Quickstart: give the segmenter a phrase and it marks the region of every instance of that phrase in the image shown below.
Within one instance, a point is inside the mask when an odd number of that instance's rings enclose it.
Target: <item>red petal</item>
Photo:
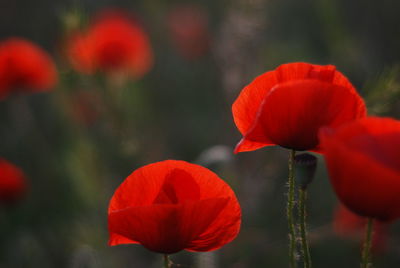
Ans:
[[[347,88],[356,98],[359,98],[354,88],[345,76],[336,70],[335,66],[331,65],[322,66],[305,63],[290,63],[279,66],[276,70],[268,72],[256,78],[254,81],[244,88],[235,102],[232,107],[233,114],[235,123],[242,135],[246,135],[250,130],[254,131],[253,136],[259,138],[253,139],[243,138],[235,149],[235,153],[254,150],[258,149],[264,146],[274,145],[277,143],[272,141],[268,134],[262,133],[263,129],[250,129],[255,126],[255,121],[265,98],[267,97],[273,88],[285,83],[303,80],[312,80],[318,82],[323,82]],[[365,107],[363,107],[364,112],[365,114]],[[276,113],[275,111],[270,111]]]
[[[2,42],[0,46],[0,91],[3,92],[8,88],[10,90],[21,89],[32,91],[43,91],[48,90],[56,84],[57,80],[57,75],[55,66],[50,57],[46,52],[39,47],[29,41],[18,38],[11,38]]]
[[[278,83],[282,83],[291,81],[309,79],[307,78],[312,78],[310,73],[314,66],[314,65],[306,63],[300,63],[292,63],[280,65],[275,71],[278,82]],[[326,66],[322,66],[320,67],[324,67]]]
[[[335,127],[352,120],[364,116],[366,111],[362,99],[346,88],[315,80],[299,80],[294,82],[289,82],[276,86],[266,97],[262,104],[258,115],[251,130],[245,135],[245,139],[254,142],[259,142],[268,139],[274,143],[287,148],[298,150],[319,150],[318,145],[318,130],[323,126],[328,126]]]
[[[2,203],[11,204],[19,200],[25,193],[27,189],[27,185],[25,176],[23,172],[19,168],[5,160],[0,158],[0,200]]]
[[[150,250],[157,252],[168,254],[175,253],[186,248],[189,242],[198,237],[198,235],[204,232],[207,228],[216,218],[221,211],[226,205],[228,200],[221,198],[210,199],[192,202],[176,205],[156,205],[128,208],[123,210],[112,212],[109,216],[109,229],[111,234],[115,233],[133,241],[137,241]],[[111,235],[110,245],[116,245],[119,241],[113,241]]]
[[[264,98],[267,94],[278,82],[274,71],[271,71],[259,76],[250,84],[243,89],[238,97],[232,106],[232,110],[236,126],[243,135],[248,132],[255,118],[261,104]]]
[[[154,203],[158,204],[167,203],[173,204],[182,203],[186,201],[192,201],[199,200],[200,194],[199,186],[194,180],[190,174],[185,171],[181,169],[173,169],[166,177],[163,185],[160,192],[156,198]]]
[[[320,137],[332,184],[336,193],[341,201],[350,209],[357,214],[367,217],[372,217],[384,220],[391,220],[400,217],[400,209],[397,204],[400,204],[400,174],[398,153],[400,149],[400,122],[390,119],[370,118],[366,118],[348,124],[340,128],[335,132],[330,134],[326,131],[321,131]]]
[[[176,250],[183,245],[188,249],[200,251],[205,251],[218,248],[234,239],[239,232],[241,213],[239,204],[231,188],[213,172],[203,167],[182,161],[168,160],[145,166],[133,172],[121,185],[116,191],[110,202],[109,213],[110,221],[110,245],[116,245],[122,243],[140,243],[149,248],[156,248],[159,252],[164,245],[168,251]],[[129,226],[146,225],[131,215],[147,215],[140,218],[155,222],[166,221],[168,226],[179,226],[180,230],[172,228],[170,232],[175,233],[176,243],[165,242],[167,238],[161,236],[161,230],[151,234],[147,237],[142,237]],[[162,226],[155,226],[137,230],[149,230],[153,228],[162,230]],[[170,217],[170,213],[183,216]],[[190,224],[197,221],[197,226]],[[156,212],[151,212],[154,208]]]
[[[153,55],[148,38],[147,36],[139,25],[122,12],[114,11],[107,11],[101,13],[91,24],[86,33],[79,33],[74,36],[69,43],[68,52],[70,60],[74,68],[81,72],[88,73],[92,73],[99,70],[111,73],[120,72],[139,78],[149,71],[153,63]]]

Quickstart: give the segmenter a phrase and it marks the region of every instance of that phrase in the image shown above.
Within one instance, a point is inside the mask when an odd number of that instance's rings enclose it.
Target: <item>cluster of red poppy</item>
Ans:
[[[387,221],[400,218],[400,159],[398,155],[400,148],[400,121],[388,118],[368,117],[364,102],[348,79],[331,65],[323,66],[304,63],[283,64],[274,70],[264,73],[244,88],[232,107],[235,124],[244,137],[235,148],[235,153],[255,150],[266,146],[277,145],[294,150],[309,150],[323,154],[326,160],[331,182],[338,197],[347,208],[358,215]],[[168,254],[183,250],[196,251],[207,251],[217,249],[234,239],[239,232],[241,220],[241,209],[232,189],[213,172],[200,166],[181,161],[169,160],[148,165],[136,170],[119,186],[111,200],[108,213],[110,245],[138,243],[153,251]],[[143,76],[152,67],[153,57],[148,38],[138,23],[120,12],[106,12],[96,17],[85,30],[74,32],[69,38],[66,51],[73,68],[85,74],[91,74],[100,71],[108,73],[122,72],[136,78]],[[12,38],[0,43],[0,99],[4,98],[14,91],[34,92],[48,90],[57,83],[56,67],[46,52],[30,42],[19,38]],[[0,201],[11,202],[22,195],[26,188],[23,172],[5,160],[0,160]],[[187,51],[194,41],[207,35],[204,29],[206,24],[201,16],[196,21],[192,16],[186,19],[196,28],[199,36],[189,36],[176,21],[178,15],[171,13],[169,25],[179,44],[188,55],[203,52],[204,46],[195,51]]]
[[[338,197],[350,210],[361,216],[384,220],[393,220],[400,217],[400,164],[399,160],[400,142],[400,121],[388,118],[367,117],[366,108],[364,102],[347,78],[330,65],[322,66],[303,63],[292,63],[279,66],[276,70],[268,72],[258,77],[242,91],[232,107],[235,122],[243,137],[237,146],[235,152],[251,151],[270,145],[277,145],[294,150],[308,150],[322,153],[326,160],[331,182]]]
[[[100,70],[109,73],[121,72],[135,78],[140,78],[151,69],[153,56],[147,36],[140,25],[122,12],[108,11],[96,16],[85,32],[74,32],[67,43],[67,55],[73,67],[77,70],[86,74],[93,73]],[[42,49],[30,41],[20,38],[10,38],[0,42],[0,100],[5,98],[12,92],[38,92],[50,90],[56,85],[58,79],[55,64],[49,55]]]

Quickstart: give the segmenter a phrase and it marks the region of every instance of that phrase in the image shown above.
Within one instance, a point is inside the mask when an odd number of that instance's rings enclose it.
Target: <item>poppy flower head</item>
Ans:
[[[132,243],[138,243],[153,251],[168,254],[175,253],[182,250],[195,251],[209,251],[217,249],[234,239],[239,231],[241,219],[241,213],[239,204],[231,188],[214,173],[203,167],[182,161],[167,160],[142,167],[133,172],[118,188],[111,199],[108,214],[110,238],[109,245],[114,245]]]
[[[153,57],[148,38],[139,24],[135,21],[130,19],[126,14],[116,11],[109,11],[98,14],[85,31],[72,34],[67,46],[67,53],[73,67],[78,71],[88,74],[98,71],[102,71],[108,73],[125,73],[136,78],[139,78],[149,71],[152,65]]]
[[[49,55],[40,48],[31,42],[20,38],[10,38],[0,43],[0,99],[5,97],[14,90],[32,92],[38,92],[48,90],[56,84],[57,78],[56,68]]]
[[[26,191],[27,186],[25,176],[23,172],[19,168],[5,160],[0,158],[0,202],[4,204],[9,204],[7,205],[13,204],[22,198]]]
[[[393,220],[400,217],[400,209],[398,205],[400,201],[400,122],[396,120],[388,118],[367,117],[344,125],[335,130],[325,128],[320,131],[320,139],[328,169],[331,183],[339,199],[352,211],[360,216],[376,218],[380,220]]]
[[[267,72],[258,77],[254,81],[244,88],[232,106],[233,115],[235,123],[243,137],[235,149],[235,153],[255,150],[265,146],[276,145],[295,150],[309,150],[320,152],[318,133],[319,129],[324,126],[336,127],[346,122],[366,116],[366,108],[363,101],[346,77],[342,74],[332,65],[323,66],[304,63],[290,63],[279,66],[276,70]]]

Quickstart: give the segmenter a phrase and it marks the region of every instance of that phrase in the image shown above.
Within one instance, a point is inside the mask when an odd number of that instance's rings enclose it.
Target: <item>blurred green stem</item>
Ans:
[[[163,257],[164,263],[164,268],[172,268],[172,262],[169,257],[170,256],[166,254],[165,253]]]
[[[370,262],[370,253],[372,244],[373,224],[373,218],[368,218],[367,227],[366,225],[365,239],[363,247],[362,258],[361,268],[367,268],[372,267],[372,264]]]
[[[301,246],[303,258],[304,266],[304,268],[311,268],[312,266],[311,260],[310,251],[308,243],[306,225],[306,208],[307,190],[305,189],[299,188],[299,197],[298,210],[300,223],[299,227],[299,231],[301,236]]]
[[[289,255],[290,267],[292,268],[296,267],[296,258],[295,254],[296,246],[296,238],[293,212],[294,206],[295,184],[294,164],[294,160],[296,152],[295,150],[291,150],[289,154],[288,167],[289,171],[288,182],[288,192],[287,211],[287,216],[289,232]]]

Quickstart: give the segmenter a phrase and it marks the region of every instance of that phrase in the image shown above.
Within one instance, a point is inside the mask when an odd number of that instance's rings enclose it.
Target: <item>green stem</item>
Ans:
[[[300,188],[299,191],[299,201],[298,208],[300,221],[299,230],[301,237],[301,244],[303,259],[304,264],[304,268],[311,268],[312,266],[311,260],[310,251],[308,243],[306,225],[306,208],[307,190],[305,189]]]
[[[362,258],[361,268],[366,268],[371,267],[372,264],[370,262],[370,253],[372,244],[373,224],[373,218],[368,218],[367,227],[366,225],[365,239],[363,247]]]
[[[288,166],[289,170],[288,183],[288,191],[287,212],[286,210],[289,232],[289,255],[290,267],[292,268],[296,267],[296,258],[295,254],[296,246],[296,238],[293,212],[294,206],[295,185],[294,164],[294,160],[296,152],[295,150],[291,150],[289,155]]]
[[[172,268],[172,263],[169,257],[169,255],[165,254],[164,253],[163,258],[164,268]]]
[[[165,254],[163,256],[164,268],[172,268],[172,262],[169,257],[169,255]]]

